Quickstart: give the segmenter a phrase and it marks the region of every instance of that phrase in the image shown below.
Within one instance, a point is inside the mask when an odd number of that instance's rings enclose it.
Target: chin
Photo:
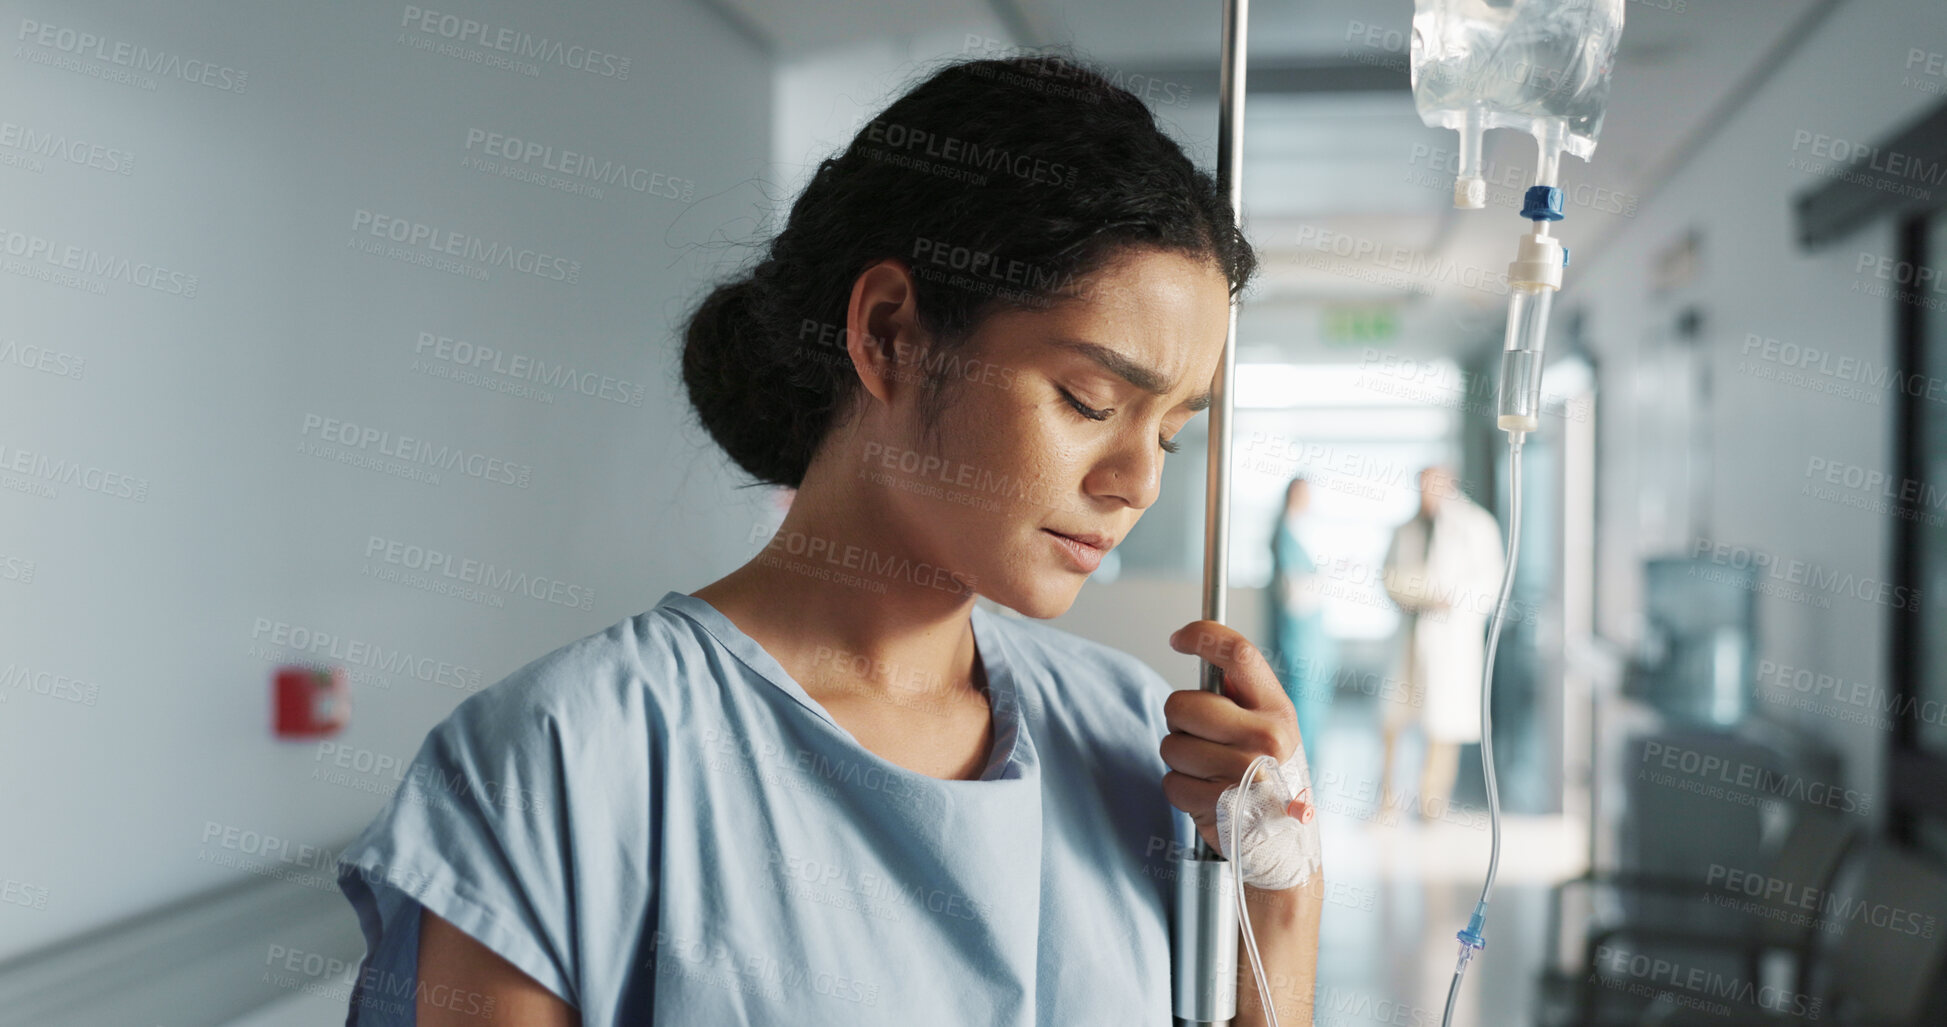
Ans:
[[[1085,578],[1079,574],[1062,574],[1058,572],[1045,575],[1029,582],[1010,582],[999,588],[978,590],[988,599],[1030,618],[1045,620],[1059,617],[1071,608]]]

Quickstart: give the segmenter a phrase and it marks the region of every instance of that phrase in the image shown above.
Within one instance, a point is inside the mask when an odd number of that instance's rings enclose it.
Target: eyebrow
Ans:
[[[1174,385],[1159,371],[1138,363],[1116,350],[1095,342],[1059,337],[1053,341],[1053,345],[1085,355],[1134,386],[1156,395],[1167,395]],[[1213,395],[1209,389],[1187,401],[1186,406],[1193,412],[1199,412],[1211,406]]]

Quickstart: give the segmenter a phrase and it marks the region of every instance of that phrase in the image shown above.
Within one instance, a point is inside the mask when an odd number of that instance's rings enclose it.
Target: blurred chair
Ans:
[[[1799,978],[1805,985],[1794,993],[1760,991],[1757,1003],[1738,1003],[1728,1012],[1678,1003],[1667,993],[1648,1009],[1639,1027],[1778,1027],[1815,1021],[1835,1027],[1939,1027],[1947,1017],[1947,868],[1877,840],[1859,847],[1818,907],[1819,916],[1831,919],[1838,929],[1814,931],[1809,964]]]
[[[1704,973],[1757,981],[1789,960],[1788,976],[1800,992],[1806,990],[1815,925],[1791,904],[1806,894],[1825,895],[1856,837],[1856,825],[1841,816],[1816,807],[1799,807],[1790,830],[1774,848],[1743,865],[1721,864],[1682,874],[1647,872],[1590,873],[1563,883],[1551,891],[1545,966],[1540,977],[1540,1022],[1548,1027],[1638,1024],[1655,1001],[1655,991],[1629,987],[1634,981],[1604,971],[1605,957],[1623,953],[1630,961],[1642,957]],[[1564,918],[1571,902],[1579,902],[1583,935],[1571,970],[1562,967],[1564,936],[1570,931]],[[1751,895],[1746,882],[1760,881],[1759,895]]]
[[[1778,834],[1765,828],[1777,809],[1812,808],[1811,804],[1775,794],[1770,786],[1785,783],[1836,785],[1842,777],[1842,759],[1830,744],[1793,727],[1755,717],[1729,729],[1674,724],[1630,738],[1622,748],[1626,811],[1620,832],[1617,870],[1664,877],[1701,878],[1712,865],[1754,868],[1762,858],[1762,838]]]

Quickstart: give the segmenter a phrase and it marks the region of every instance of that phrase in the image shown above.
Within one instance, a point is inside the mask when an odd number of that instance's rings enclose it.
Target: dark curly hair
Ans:
[[[799,488],[816,449],[862,385],[843,347],[847,307],[856,277],[879,259],[898,258],[914,270],[917,315],[930,347],[923,360],[922,421],[930,434],[948,403],[946,358],[991,314],[1002,309],[1042,308],[1077,294],[1074,287],[1132,245],[1176,252],[1208,261],[1225,274],[1235,298],[1256,268],[1256,258],[1221,187],[1170,139],[1141,100],[1070,54],[1048,50],[998,59],[959,60],[940,68],[861,129],[842,154],[822,160],[762,259],[745,277],[715,286],[687,318],[681,369],[689,398],[706,430],[756,482]]]

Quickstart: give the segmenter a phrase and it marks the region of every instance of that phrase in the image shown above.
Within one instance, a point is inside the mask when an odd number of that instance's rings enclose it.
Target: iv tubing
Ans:
[[[1502,585],[1490,628],[1481,689],[1482,762],[1490,811],[1491,843],[1489,866],[1481,895],[1467,928],[1458,935],[1461,946],[1442,1021],[1442,1027],[1450,1027],[1461,982],[1468,963],[1476,952],[1486,947],[1482,931],[1487,906],[1497,873],[1501,843],[1500,810],[1492,753],[1491,700],[1491,680],[1500,635],[1511,593],[1519,552],[1519,535],[1521,516],[1521,451],[1524,432],[1509,432],[1511,512]]]

